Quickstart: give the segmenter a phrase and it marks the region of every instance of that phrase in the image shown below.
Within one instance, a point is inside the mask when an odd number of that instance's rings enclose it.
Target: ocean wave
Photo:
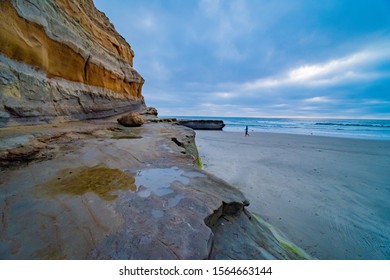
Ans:
[[[386,124],[372,124],[350,123],[341,123],[323,122],[318,122],[314,124],[316,125],[329,126],[340,126],[357,127],[367,127],[384,128],[390,128],[390,125]]]

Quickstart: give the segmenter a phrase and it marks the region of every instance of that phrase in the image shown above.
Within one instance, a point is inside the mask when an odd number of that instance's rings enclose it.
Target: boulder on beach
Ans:
[[[132,112],[125,115],[116,120],[122,125],[128,127],[137,127],[142,126],[145,122],[145,120],[143,116],[136,112]]]

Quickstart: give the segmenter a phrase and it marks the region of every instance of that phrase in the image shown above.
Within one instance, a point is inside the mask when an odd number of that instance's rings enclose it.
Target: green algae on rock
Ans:
[[[56,178],[46,183],[43,187],[43,193],[53,196],[61,194],[78,195],[84,195],[85,193],[92,192],[96,194],[103,199],[110,201],[116,199],[117,195],[111,193],[118,190],[136,192],[135,177],[117,169],[113,169],[102,166],[96,166],[92,167],[85,167],[74,169],[67,169],[60,172]]]

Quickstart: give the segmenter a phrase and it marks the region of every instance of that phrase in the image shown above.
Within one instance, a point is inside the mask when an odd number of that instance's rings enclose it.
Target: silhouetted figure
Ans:
[[[245,136],[249,136],[248,130],[248,126],[246,126],[245,131]]]

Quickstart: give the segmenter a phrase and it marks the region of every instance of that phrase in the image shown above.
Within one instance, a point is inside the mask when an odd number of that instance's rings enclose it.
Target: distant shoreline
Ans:
[[[281,133],[303,135],[311,135],[335,137],[342,138],[357,139],[390,140],[390,120],[358,119],[343,119],[307,118],[303,119],[295,118],[246,118],[239,117],[235,118],[231,117],[188,117],[174,116],[178,119],[209,120],[221,120],[225,123],[224,131],[235,132],[244,132],[245,127],[249,126],[249,132],[266,132]]]

